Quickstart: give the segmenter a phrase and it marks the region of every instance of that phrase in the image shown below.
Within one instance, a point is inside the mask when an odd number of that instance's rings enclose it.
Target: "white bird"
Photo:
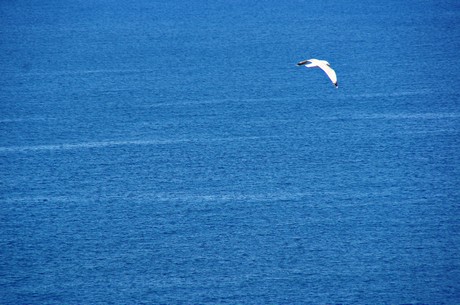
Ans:
[[[305,65],[305,67],[310,68],[319,68],[323,70],[327,75],[330,79],[336,88],[338,88],[338,84],[336,72],[331,68],[329,62],[324,60],[312,59],[308,59],[310,60],[305,60],[298,63],[296,64],[299,66]]]

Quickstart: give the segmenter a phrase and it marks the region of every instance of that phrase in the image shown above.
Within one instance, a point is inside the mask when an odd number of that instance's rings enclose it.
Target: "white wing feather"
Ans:
[[[333,84],[336,84],[337,82],[337,77],[335,72],[332,68],[327,65],[323,64],[317,66],[322,69],[327,75],[329,77]]]

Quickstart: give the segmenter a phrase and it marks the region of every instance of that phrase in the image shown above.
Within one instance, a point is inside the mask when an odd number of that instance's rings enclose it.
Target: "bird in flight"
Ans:
[[[305,67],[310,68],[319,68],[323,70],[327,75],[330,79],[336,88],[338,88],[338,85],[337,76],[335,72],[330,66],[329,62],[324,60],[312,59],[308,59],[310,60],[305,60],[298,63],[296,65],[301,66],[305,65]]]

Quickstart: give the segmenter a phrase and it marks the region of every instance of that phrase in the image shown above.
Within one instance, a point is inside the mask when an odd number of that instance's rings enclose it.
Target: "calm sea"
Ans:
[[[453,0],[322,1],[160,0],[68,0],[28,1],[0,1],[0,303],[5,304],[347,304],[460,304],[460,98],[459,94],[460,4]],[[298,61],[310,58],[327,59],[338,74],[340,88],[336,90],[322,71],[295,66]]]

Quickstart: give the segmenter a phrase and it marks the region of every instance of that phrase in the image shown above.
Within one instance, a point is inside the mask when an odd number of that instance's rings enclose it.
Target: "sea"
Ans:
[[[14,0],[1,0],[0,9],[0,304],[460,304],[460,2],[455,0],[256,0]],[[321,70],[295,66],[298,61],[313,58],[328,60],[338,76],[338,90]]]

